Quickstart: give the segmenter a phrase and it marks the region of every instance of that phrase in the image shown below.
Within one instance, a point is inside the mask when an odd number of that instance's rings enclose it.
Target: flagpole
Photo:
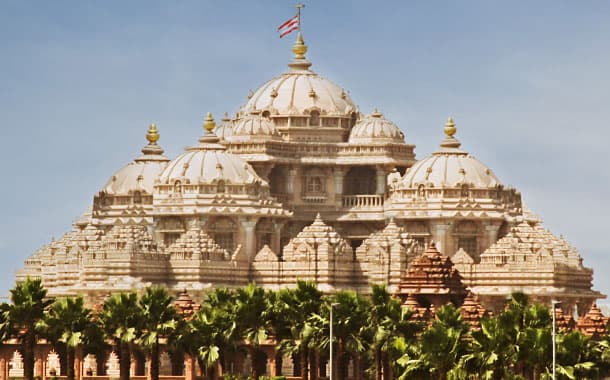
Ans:
[[[299,2],[299,3],[296,4],[297,11],[298,25],[298,32],[302,31],[301,30],[301,7],[302,9],[305,5]]]

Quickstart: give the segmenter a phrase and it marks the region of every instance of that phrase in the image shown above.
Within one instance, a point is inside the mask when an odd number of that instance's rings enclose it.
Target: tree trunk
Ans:
[[[312,380],[316,380],[317,378],[317,362],[315,356],[315,351],[313,350],[307,350],[309,351],[310,375],[310,379]]]
[[[257,380],[258,376],[256,372],[257,367],[256,354],[256,349],[250,344],[248,348],[251,362],[251,367],[250,376],[251,380]]]
[[[130,349],[129,344],[125,343],[120,343],[120,380],[130,380],[130,370],[131,360]]]
[[[150,355],[150,372],[151,380],[159,380],[159,347],[158,340],[157,338],[157,342],[154,343],[151,348]]]
[[[34,326],[28,326],[25,336],[23,338],[23,354],[24,376],[24,380],[34,380],[34,376],[35,346],[36,342],[35,341]]]
[[[300,354],[301,376],[302,380],[308,380],[308,349],[304,348],[301,348]]]
[[[75,349],[66,345],[66,374],[67,380],[74,380],[74,361],[75,363],[74,357]]]
[[[393,380],[393,377],[392,362],[388,353],[382,353],[382,360],[383,376],[383,380]]]
[[[378,380],[382,380],[382,366],[381,349],[376,347],[375,352],[375,379]]]
[[[337,371],[335,372],[337,380],[344,380],[345,376],[345,372],[343,367],[344,365],[344,353],[343,344],[341,340],[339,340],[337,346],[336,365]]]

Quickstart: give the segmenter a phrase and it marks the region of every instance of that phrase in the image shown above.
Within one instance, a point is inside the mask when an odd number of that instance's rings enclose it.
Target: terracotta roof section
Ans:
[[[604,316],[600,310],[595,303],[594,303],[587,313],[578,320],[576,326],[584,335],[593,336],[598,336],[606,334],[608,322],[609,318]]]
[[[436,249],[434,242],[431,242],[426,251],[411,262],[399,285],[399,294],[404,295],[413,294],[417,296],[445,296],[454,295],[462,297],[467,293],[461,279],[459,272],[453,267],[453,263],[449,257],[442,254]]]

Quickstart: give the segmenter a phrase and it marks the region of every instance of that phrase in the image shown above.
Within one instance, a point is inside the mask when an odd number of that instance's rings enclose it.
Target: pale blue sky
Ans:
[[[303,13],[303,32],[314,70],[345,87],[365,114],[376,106],[403,129],[408,142],[416,144],[416,155],[422,159],[439,145],[446,116],[454,115],[463,147],[492,168],[505,184],[518,187],[527,203],[556,234],[562,234],[579,248],[587,266],[595,267],[595,288],[610,294],[607,223],[610,212],[609,124],[610,120],[610,2],[541,1],[537,2],[453,1],[365,2],[308,0]],[[218,118],[226,111],[233,113],[246,100],[247,92],[285,70],[294,36],[279,40],[275,28],[294,14],[293,1],[228,2],[180,1],[6,1],[0,3],[0,148],[2,208],[0,212],[0,294],[6,294],[14,281],[13,273],[36,248],[69,230],[72,220],[90,206],[93,195],[115,171],[138,155],[148,123],[157,122],[167,155],[174,158],[184,146],[195,143],[204,113],[211,110]]]

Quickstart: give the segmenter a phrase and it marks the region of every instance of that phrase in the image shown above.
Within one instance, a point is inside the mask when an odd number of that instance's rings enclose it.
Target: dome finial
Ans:
[[[156,144],[160,137],[156,124],[152,123],[149,127],[147,134],[146,133],[146,138],[150,144],[155,145],[157,145]]]
[[[305,55],[308,49],[307,45],[305,45],[301,32],[299,31],[297,35],[297,38],[293,46],[292,50],[294,54],[294,58],[297,59],[305,59]]]
[[[211,134],[214,129],[216,125],[213,117],[211,113],[212,112],[208,112],[204,121],[203,128],[208,132],[206,133]]]
[[[449,117],[445,125],[444,131],[447,137],[449,138],[453,138],[454,134],[456,133],[456,129],[454,121],[452,117]]]

